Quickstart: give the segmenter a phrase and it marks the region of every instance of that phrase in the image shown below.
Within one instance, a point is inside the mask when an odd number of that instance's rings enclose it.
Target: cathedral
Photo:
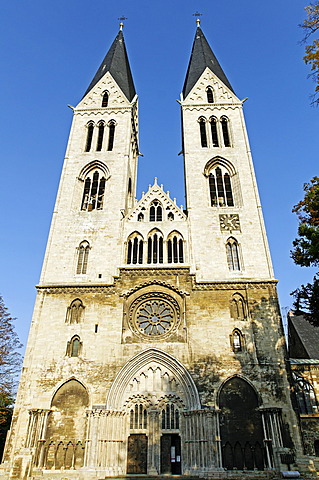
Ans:
[[[156,180],[139,200],[135,199],[139,150],[138,141],[138,101],[124,40],[122,26],[81,100],[73,109],[73,120],[51,226],[11,428],[8,434],[0,476],[0,480],[100,480],[108,477],[155,476],[178,476],[224,479],[280,478],[281,472],[298,471],[303,475],[315,475],[314,467],[304,452],[298,417],[291,393],[291,379],[273,272],[243,112],[243,102],[236,95],[197,21],[195,37],[180,101],[186,196],[186,207],[183,211]]]

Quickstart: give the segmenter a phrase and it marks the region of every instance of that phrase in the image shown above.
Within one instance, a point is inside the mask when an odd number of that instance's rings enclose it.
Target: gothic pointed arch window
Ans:
[[[156,199],[151,203],[149,213],[149,217],[150,221],[162,221],[163,215],[163,209],[161,203]]]
[[[103,94],[102,101],[102,105],[100,106],[105,107],[107,107],[108,106],[109,96],[108,92],[106,90]]]
[[[235,353],[243,351],[244,347],[244,337],[241,331],[237,328],[236,329],[235,328],[230,336],[230,341],[233,352],[235,352]]]
[[[130,430],[142,430],[147,429],[147,410],[146,406],[141,403],[135,403],[137,404],[131,406],[130,411]]]
[[[160,231],[156,230],[155,230],[151,232],[150,232],[148,237],[147,246],[147,262],[148,264],[152,264],[163,263],[163,236]]]
[[[235,293],[232,297],[230,304],[230,309],[231,317],[236,320],[244,320],[246,317],[246,303],[241,294]]]
[[[224,117],[221,117],[221,123],[223,138],[223,142],[225,147],[229,147],[231,146],[230,139],[229,124],[229,120],[226,116],[222,116]]]
[[[212,143],[213,147],[219,147],[218,128],[218,123],[216,118],[215,117],[211,117],[210,119],[210,123],[212,139]]]
[[[214,97],[213,90],[211,86],[208,86],[206,89],[207,99],[207,103],[214,103]]]
[[[206,120],[204,117],[200,117],[198,121],[199,123],[200,137],[201,145],[202,147],[206,147],[208,146],[207,139],[206,124]]]
[[[229,207],[234,206],[234,202],[231,181],[230,176],[228,172],[225,167],[218,166],[212,170],[209,175],[209,186],[210,194],[211,206],[216,207],[222,207],[227,206]]]
[[[91,149],[93,136],[94,128],[94,124],[93,122],[89,122],[86,127],[87,129],[87,135],[86,139],[85,152],[89,152]]]
[[[90,242],[85,241],[81,242],[78,248],[78,256],[76,273],[79,274],[86,274],[87,272],[88,259],[90,247],[89,243]]]
[[[108,124],[109,133],[108,142],[108,146],[107,150],[109,151],[113,151],[115,133],[115,129],[116,123],[114,120],[110,120]]]
[[[295,385],[295,393],[297,400],[298,407],[301,414],[311,414],[318,413],[318,406],[316,397],[313,385],[299,374],[294,372],[293,377]]]
[[[161,424],[162,430],[179,430],[180,426],[180,412],[178,406],[173,403],[168,403],[162,408],[161,417]]]
[[[184,244],[182,235],[178,232],[173,232],[168,236],[167,241],[167,262],[170,263],[183,263],[184,261]]]
[[[103,121],[102,121],[98,123],[98,136],[96,149],[97,151],[101,151],[102,150],[103,140],[104,135],[105,125]]]
[[[134,232],[133,234],[129,236],[127,244],[127,264],[142,264],[143,262],[143,257],[144,241],[142,235],[137,232]]]
[[[103,207],[106,180],[102,173],[98,170],[94,170],[89,173],[85,179],[84,184],[84,189],[82,199],[81,210],[88,211],[97,210],[101,210]]]
[[[80,355],[82,347],[82,341],[81,343],[80,338],[78,335],[74,335],[68,343],[67,346],[67,353],[66,351],[67,356],[72,357],[77,357]]]
[[[85,307],[84,306],[81,299],[77,298],[78,299],[73,300],[67,309],[66,319],[66,323],[72,324],[76,323],[74,324],[80,323],[82,319],[82,315]]]
[[[240,265],[239,250],[239,246],[237,240],[232,237],[227,240],[226,245],[227,261],[229,270],[232,271],[240,271],[241,267]]]

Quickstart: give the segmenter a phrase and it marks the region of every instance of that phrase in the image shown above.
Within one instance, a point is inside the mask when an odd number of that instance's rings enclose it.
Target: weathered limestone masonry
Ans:
[[[178,475],[208,478],[279,478],[281,470],[300,469],[303,475],[316,474],[303,452],[297,416],[292,406],[285,345],[278,305],[276,289],[242,110],[243,101],[238,100],[198,24],[181,100],[187,207],[183,212],[156,181],[139,201],[135,201],[138,149],[137,98],[121,29],[83,98],[74,109],[74,116],[49,237],[12,424],[0,473],[0,479],[97,480],[105,477]]]

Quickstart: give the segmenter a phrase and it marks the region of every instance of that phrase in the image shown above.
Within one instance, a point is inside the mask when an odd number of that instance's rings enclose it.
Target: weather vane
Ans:
[[[122,30],[124,26],[124,23],[123,22],[128,18],[123,15],[117,19],[120,20],[121,24],[120,22],[120,30]]]
[[[197,11],[192,15],[196,17],[197,17],[196,20],[197,26],[201,25],[200,24],[200,19],[199,17],[203,15]]]

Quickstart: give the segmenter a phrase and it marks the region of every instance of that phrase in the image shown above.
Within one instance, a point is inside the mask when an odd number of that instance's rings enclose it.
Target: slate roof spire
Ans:
[[[120,30],[117,35],[90,84],[84,95],[85,96],[99,81],[108,71],[112,76],[127,98],[131,103],[136,93],[130,67],[122,30],[122,26],[120,24]]]
[[[212,50],[200,26],[200,22],[197,22],[197,26],[190,59],[183,89],[183,98],[185,99],[193,87],[204,71],[207,66],[210,69],[232,92],[233,90],[226,76]]]

